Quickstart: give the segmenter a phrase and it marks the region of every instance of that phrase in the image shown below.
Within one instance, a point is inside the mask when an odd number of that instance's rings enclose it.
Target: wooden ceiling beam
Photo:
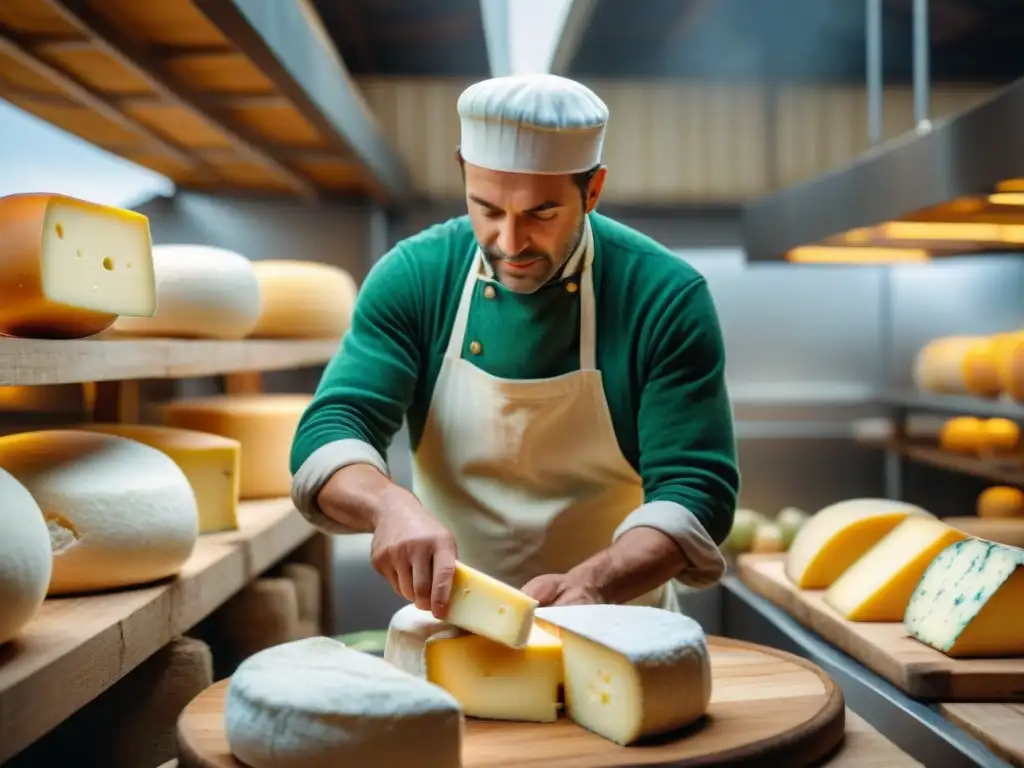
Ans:
[[[49,6],[84,34],[89,35],[98,48],[143,79],[169,103],[198,115],[230,140],[246,157],[271,171],[296,193],[305,199],[316,199],[320,195],[315,185],[288,167],[255,137],[246,136],[230,126],[230,122],[209,107],[201,105],[191,94],[187,94],[160,72],[160,60],[153,57],[137,43],[116,30],[111,24],[90,10],[82,0],[44,0]]]

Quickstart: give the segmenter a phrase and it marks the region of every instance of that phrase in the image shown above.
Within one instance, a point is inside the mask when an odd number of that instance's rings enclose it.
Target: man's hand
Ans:
[[[423,610],[431,610],[435,618],[444,619],[447,615],[457,552],[454,536],[426,512],[414,495],[404,492],[377,519],[371,546],[371,561],[375,569],[385,577],[397,592]]]
[[[565,574],[547,574],[533,579],[524,586],[521,591],[537,600],[541,606],[557,606],[591,604],[598,604],[606,602],[598,589],[594,586]]]

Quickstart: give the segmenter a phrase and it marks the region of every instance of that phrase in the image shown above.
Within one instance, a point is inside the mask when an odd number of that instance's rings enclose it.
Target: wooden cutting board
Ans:
[[[1011,702],[1024,701],[1024,658],[1004,659],[953,659],[907,636],[901,623],[848,622],[823,601],[823,590],[798,590],[784,573],[784,557],[777,555],[741,555],[737,561],[737,572],[742,582],[752,590],[776,605],[823,638],[917,699],[938,701]]]
[[[941,714],[985,744],[995,754],[1013,766],[1024,768],[1024,705],[987,703],[951,703],[939,705]]]
[[[713,674],[713,694],[707,717],[697,727],[645,746],[620,747],[581,728],[567,719],[545,724],[488,721],[466,718],[462,768],[625,768],[629,766],[670,766],[674,768],[717,765],[785,765],[793,768],[813,764],[832,752],[843,741],[845,707],[841,691],[824,672],[809,662],[787,653],[739,641],[709,636]],[[186,707],[178,722],[179,768],[245,768],[230,755],[224,728],[223,708],[228,679],[209,687]]]
[[[971,536],[986,539],[994,542],[1011,546],[1024,548],[1024,518],[982,518],[975,516],[966,516],[962,517],[949,517],[941,519],[944,523]]]

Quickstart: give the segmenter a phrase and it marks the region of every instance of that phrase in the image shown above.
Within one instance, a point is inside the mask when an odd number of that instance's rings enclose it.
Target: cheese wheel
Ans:
[[[766,522],[758,525],[754,532],[750,552],[757,554],[779,553],[786,551],[786,535],[778,524],[770,522]]]
[[[314,566],[303,563],[289,563],[282,567],[282,576],[290,580],[295,587],[298,604],[298,613],[300,621],[309,622],[319,627],[321,618],[322,590],[322,582],[319,570]]]
[[[1018,488],[1003,486],[995,486],[986,489],[978,496],[976,509],[977,515],[982,518],[1015,518],[1019,517],[1024,521],[1024,491]]]
[[[176,574],[191,554],[198,536],[198,517],[195,497],[184,473],[167,455],[141,443],[115,436],[84,431],[50,430],[0,436],[0,465],[26,486],[44,513],[54,555],[49,595],[57,595],[109,589],[141,584]]]
[[[350,273],[335,266],[316,262],[281,260],[255,261],[253,266],[259,282],[262,301],[260,320],[250,336],[258,338],[340,338],[349,328],[358,288]]]
[[[463,720],[457,701],[441,688],[396,669],[384,660],[349,648],[330,638],[316,637],[279,645],[256,654],[242,663],[231,677],[226,694],[224,718],[229,749],[236,758],[252,768],[330,768],[334,766],[364,766],[432,768],[460,768]]]
[[[252,263],[245,256],[226,249],[201,245],[172,244],[154,246],[152,252],[156,283],[156,311],[152,317],[121,317],[113,325],[111,330],[120,334],[137,336],[227,339],[245,338],[256,326],[261,312],[260,288]]]
[[[951,418],[944,424],[939,436],[939,446],[945,450],[960,452],[975,452],[984,448],[987,443],[986,431],[982,420],[968,416]]]
[[[157,305],[148,218],[138,213],[51,194],[19,194],[0,198],[0,335],[47,339],[78,338],[94,335],[110,327],[118,315],[144,317],[152,315]]]
[[[309,395],[263,394],[259,395],[227,395],[188,399],[172,402],[164,409],[164,422],[168,426],[211,433],[238,441],[241,445],[240,495],[242,499],[268,498],[289,496],[291,491],[290,455],[292,442],[301,416],[312,399]]]
[[[942,394],[963,394],[973,392],[978,395],[986,380],[985,366],[991,362],[988,337],[959,335],[935,339],[924,346],[915,358],[913,374],[914,383],[918,390]]]
[[[52,569],[52,558],[49,536],[40,507],[26,488],[6,471],[0,469],[0,573],[0,644],[10,641],[35,614],[45,599]]]
[[[986,449],[997,452],[1012,452],[1017,448],[1020,442],[1021,434],[1020,426],[1015,422],[1005,418],[991,418],[982,421],[982,431]]]
[[[296,588],[291,580],[284,578],[259,578],[248,585],[226,603],[216,614],[217,635],[223,641],[225,654],[232,660],[241,660],[267,648],[294,640],[299,630],[299,612]]]
[[[999,371],[1001,387],[1009,398],[1024,403],[1024,331],[1021,331],[1021,338],[1017,339],[1006,347],[999,357]]]

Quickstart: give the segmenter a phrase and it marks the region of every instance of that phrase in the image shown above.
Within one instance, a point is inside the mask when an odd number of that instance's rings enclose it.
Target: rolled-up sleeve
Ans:
[[[731,530],[740,482],[731,407],[725,380],[725,353],[720,323],[707,283],[701,277],[676,294],[658,315],[650,319],[644,337],[648,339],[638,417],[639,469],[644,488],[644,504],[628,516],[615,532],[615,539],[637,526],[658,529],[675,541],[685,555],[686,565],[675,579],[688,586],[699,588],[714,585],[724,574],[725,562],[718,547]]]
[[[352,533],[323,513],[316,501],[321,488],[338,470],[353,464],[369,464],[387,475],[386,452],[412,401],[420,366],[418,289],[407,255],[398,249],[384,256],[369,272],[358,294],[351,325],[339,349],[326,368],[313,399],[300,420],[291,448],[292,498],[299,511],[319,529],[332,533]]]

